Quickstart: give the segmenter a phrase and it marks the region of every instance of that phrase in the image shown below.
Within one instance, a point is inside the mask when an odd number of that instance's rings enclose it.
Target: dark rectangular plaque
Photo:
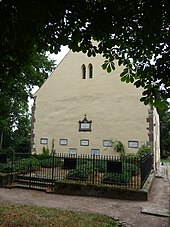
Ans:
[[[122,173],[122,162],[111,161],[107,161],[107,172],[110,173]]]
[[[64,158],[64,168],[67,169],[76,169],[76,158]]]
[[[6,154],[0,154],[0,163],[7,163],[7,158]]]

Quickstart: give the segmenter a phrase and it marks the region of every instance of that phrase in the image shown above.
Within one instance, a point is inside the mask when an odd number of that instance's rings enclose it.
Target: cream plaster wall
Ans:
[[[106,155],[116,155],[116,152],[111,148],[106,149],[103,146],[103,140],[122,140],[127,152],[135,152],[138,150],[134,148],[128,148],[128,140],[139,141],[139,146],[147,141],[148,141],[148,135],[146,118],[148,117],[148,106],[145,106],[139,101],[141,96],[141,89],[137,89],[131,84],[127,84],[120,81],[119,75],[122,70],[122,67],[117,66],[116,70],[109,74],[100,68],[104,60],[100,55],[90,58],[81,53],[73,53],[71,50],[64,59],[35,95],[36,99],[35,103],[36,107],[35,113],[34,134],[35,135],[33,148],[36,149],[36,153],[41,153],[44,145],[40,144],[40,138],[48,138],[48,146],[50,149],[53,137],[55,141],[55,148],[57,152],[68,152],[70,148],[77,148],[78,154],[91,154],[91,149],[100,149],[101,154]],[[87,116],[88,120],[92,120],[92,132],[79,132],[79,120],[83,120],[85,113]],[[82,72],[81,67],[84,63],[88,69],[89,62],[93,65],[93,78],[82,79]],[[89,146],[80,146],[80,139],[89,139]],[[66,146],[59,145],[59,139],[68,139],[68,145]]]
[[[153,148],[154,158],[154,169],[158,170],[156,169],[159,167],[160,163],[160,126],[159,115],[157,113],[156,109],[153,109],[153,126],[154,142]]]

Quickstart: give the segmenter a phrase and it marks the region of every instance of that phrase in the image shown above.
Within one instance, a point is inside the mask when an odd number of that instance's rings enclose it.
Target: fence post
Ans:
[[[53,152],[52,161],[52,191],[54,187],[54,158],[55,152]]]
[[[29,179],[30,177],[29,184],[29,188],[31,188],[31,178],[32,166],[32,162],[30,160],[29,173]]]
[[[95,178],[94,180],[95,176],[95,154],[93,154],[93,185],[95,180]]]
[[[143,167],[144,169],[143,164],[143,157],[140,157],[140,165],[141,179],[141,183],[140,181],[141,185],[141,190],[143,186],[144,176],[144,172]]]
[[[11,170],[11,176],[13,174],[14,166],[14,150],[12,153],[12,157]]]
[[[14,173],[14,157],[15,159],[14,155],[15,155],[14,151],[12,152],[12,156],[11,169],[11,183],[15,182],[14,181],[15,174]]]

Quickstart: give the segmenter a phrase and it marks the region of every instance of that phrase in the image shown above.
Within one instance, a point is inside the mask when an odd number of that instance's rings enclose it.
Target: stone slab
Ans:
[[[147,208],[142,208],[141,213],[143,213],[157,216],[166,217],[170,217],[170,211],[169,211],[166,209],[162,209],[150,207],[145,207]]]

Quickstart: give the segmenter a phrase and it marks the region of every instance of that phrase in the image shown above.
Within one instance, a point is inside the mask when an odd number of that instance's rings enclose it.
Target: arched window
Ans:
[[[86,67],[83,63],[82,68],[82,79],[86,79]]]
[[[90,79],[93,78],[93,67],[91,63],[90,63],[88,67],[89,73],[89,77]]]

